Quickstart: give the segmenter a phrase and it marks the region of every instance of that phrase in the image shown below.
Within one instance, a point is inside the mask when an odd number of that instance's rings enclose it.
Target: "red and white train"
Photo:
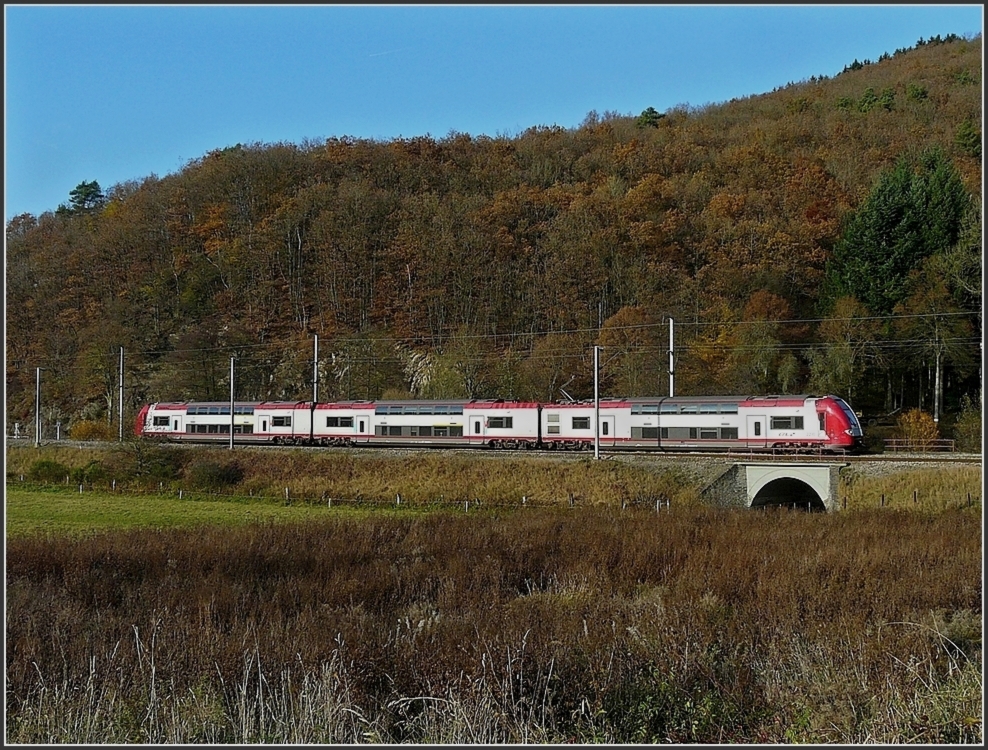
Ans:
[[[857,416],[845,401],[835,396],[686,396],[599,400],[599,411],[593,402],[550,403],[473,400],[358,401],[325,403],[299,402],[236,402],[231,413],[230,403],[157,403],[144,406],[136,419],[137,436],[191,442],[229,442],[232,427],[235,443],[273,443],[336,446],[460,446],[517,449],[593,449],[595,444],[606,450],[854,452],[861,448],[863,433]]]

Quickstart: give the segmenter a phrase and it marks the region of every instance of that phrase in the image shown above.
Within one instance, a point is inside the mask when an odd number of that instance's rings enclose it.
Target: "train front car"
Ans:
[[[826,434],[825,449],[836,452],[858,453],[864,451],[863,438],[863,432],[859,419],[847,402],[836,396],[830,395],[816,399],[816,408],[822,431]]]
[[[149,411],[153,409],[155,405],[153,404],[145,404],[138,413],[135,420],[134,429],[135,436],[140,437],[144,437],[146,433],[146,428]]]

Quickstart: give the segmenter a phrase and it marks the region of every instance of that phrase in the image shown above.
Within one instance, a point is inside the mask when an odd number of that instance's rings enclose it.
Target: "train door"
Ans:
[[[615,417],[612,415],[601,415],[600,420],[600,434],[599,439],[601,445],[613,447],[615,442]]]
[[[749,446],[765,446],[767,439],[766,431],[767,423],[765,415],[749,415],[747,418],[747,440]]]

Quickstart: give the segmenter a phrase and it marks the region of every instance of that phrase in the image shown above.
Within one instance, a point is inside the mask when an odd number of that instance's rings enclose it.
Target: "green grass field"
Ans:
[[[184,493],[180,500],[176,493],[131,495],[96,491],[79,492],[66,489],[24,489],[8,484],[6,488],[6,533],[8,538],[40,533],[57,534],[84,534],[89,532],[138,528],[155,529],[209,525],[234,526],[256,523],[298,522],[325,518],[329,515],[395,512],[389,509],[371,510],[349,507],[276,503],[269,500],[251,500],[247,498],[210,499],[202,495]]]

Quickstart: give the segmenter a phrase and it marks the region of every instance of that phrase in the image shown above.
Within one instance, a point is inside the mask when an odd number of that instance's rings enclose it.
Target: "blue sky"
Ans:
[[[854,60],[874,59],[937,34],[973,35],[984,30],[981,5],[836,5],[802,6],[613,5],[167,6],[55,6],[5,5],[5,221],[18,214],[54,210],[80,181],[97,180],[104,189],[123,181],[172,173],[211,150],[241,143],[297,142],[340,136],[385,140],[429,134],[438,139],[452,132],[511,137],[534,125],[578,126],[590,111],[637,115],[650,105],[660,111],[682,104],[702,105],[765,92],[816,75],[835,75]]]

